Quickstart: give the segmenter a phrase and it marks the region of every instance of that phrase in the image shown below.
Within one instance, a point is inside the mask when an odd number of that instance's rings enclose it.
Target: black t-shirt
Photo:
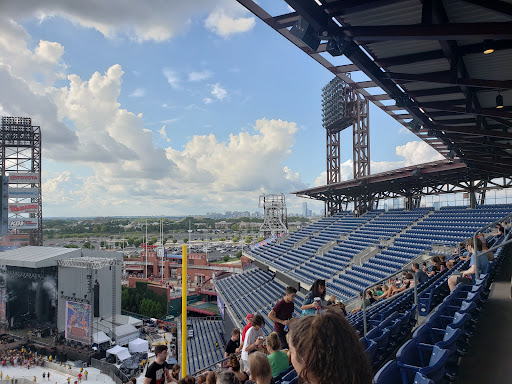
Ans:
[[[147,368],[145,376],[147,378],[151,378],[151,384],[164,384],[166,381],[166,373],[168,370],[168,366],[167,362],[162,363],[164,364],[159,364],[155,362],[154,362]]]
[[[227,355],[231,354],[236,353],[236,349],[239,348],[240,344],[240,340],[234,341],[231,339],[227,343],[225,351],[226,352],[229,354]]]

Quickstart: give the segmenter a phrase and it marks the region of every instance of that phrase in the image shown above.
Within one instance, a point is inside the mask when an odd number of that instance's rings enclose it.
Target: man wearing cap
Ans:
[[[252,327],[252,320],[254,317],[255,316],[251,313],[249,313],[248,315],[247,313],[246,319],[247,325],[243,328],[241,340],[241,345],[243,345],[247,331]]]

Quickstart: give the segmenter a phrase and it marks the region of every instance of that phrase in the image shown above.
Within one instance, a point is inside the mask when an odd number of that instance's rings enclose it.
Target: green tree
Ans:
[[[240,237],[238,236],[236,236],[232,238],[232,241],[235,242],[239,242],[240,241]]]
[[[183,242],[186,243],[188,242],[188,238],[183,238]]]
[[[252,236],[247,236],[245,239],[245,243],[251,243],[253,239]]]
[[[91,244],[90,242],[86,242],[83,244],[83,248],[91,249]]]
[[[258,237],[257,242],[261,242],[262,241],[266,239],[263,237]]]
[[[177,243],[177,239],[173,239],[172,241],[174,244]]]
[[[137,248],[141,245],[142,241],[138,239],[134,241],[134,246]]]
[[[128,245],[133,246],[135,242],[135,239],[133,238],[128,238],[127,243],[128,241]]]
[[[226,238],[222,237],[222,238],[217,239],[222,242],[226,240]]]
[[[237,252],[235,256],[238,258],[240,258],[242,255],[242,251],[240,250],[238,251]]]
[[[229,255],[225,255],[223,258],[224,263],[225,262],[228,262],[230,258]]]

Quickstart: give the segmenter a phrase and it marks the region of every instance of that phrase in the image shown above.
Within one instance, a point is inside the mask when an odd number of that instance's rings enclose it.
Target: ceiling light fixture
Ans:
[[[503,97],[500,92],[499,93],[496,98],[496,108],[499,109],[503,108],[504,106],[504,102]]]

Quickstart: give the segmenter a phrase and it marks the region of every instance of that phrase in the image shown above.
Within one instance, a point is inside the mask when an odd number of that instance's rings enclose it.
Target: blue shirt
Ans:
[[[416,275],[417,280],[419,284],[419,285],[427,281],[428,280],[428,276],[424,271],[420,269],[415,273]]]
[[[482,274],[486,274],[488,271],[489,266],[489,262],[486,254],[478,253],[477,256],[477,264],[479,275]],[[470,262],[470,266],[473,266],[475,263],[475,256],[472,252]]]

